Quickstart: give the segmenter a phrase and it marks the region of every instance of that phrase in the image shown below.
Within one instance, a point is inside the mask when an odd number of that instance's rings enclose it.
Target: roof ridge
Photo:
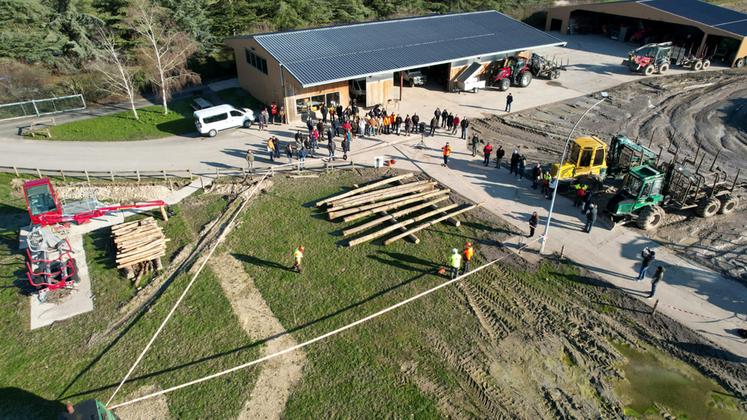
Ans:
[[[287,34],[290,33],[300,33],[316,31],[323,31],[341,28],[348,28],[358,26],[373,25],[391,23],[408,20],[418,20],[433,19],[477,14],[492,13],[502,14],[495,10],[481,10],[483,11],[462,12],[439,14],[439,13],[421,16],[414,16],[391,19],[378,20],[340,24],[317,27],[297,29],[296,30],[272,32],[252,35],[255,39]]]

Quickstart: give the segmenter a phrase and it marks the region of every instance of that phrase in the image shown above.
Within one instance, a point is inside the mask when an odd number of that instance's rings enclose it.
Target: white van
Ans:
[[[198,131],[201,135],[208,135],[210,138],[216,136],[218,131],[238,127],[249,128],[255,119],[253,111],[245,108],[241,110],[234,108],[233,106],[224,104],[203,109],[194,112],[195,124]]]

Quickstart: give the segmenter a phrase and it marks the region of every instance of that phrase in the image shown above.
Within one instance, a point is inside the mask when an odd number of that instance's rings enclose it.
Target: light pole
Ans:
[[[575,124],[569,134],[565,143],[560,162],[558,172],[555,176],[559,179],[556,179],[549,210],[546,224],[544,232],[541,238],[541,243],[540,254],[544,253],[551,221],[559,183],[560,169],[561,171],[564,162],[569,144],[575,130],[586,115],[597,106],[609,98],[608,92],[601,92],[602,99],[601,99],[588,108]]]

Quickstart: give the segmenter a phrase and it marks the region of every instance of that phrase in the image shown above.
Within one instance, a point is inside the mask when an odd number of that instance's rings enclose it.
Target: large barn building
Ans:
[[[565,44],[557,38],[495,11],[428,16],[242,36],[227,40],[226,44],[234,50],[239,82],[242,88],[264,103],[284,104],[289,122],[301,119],[310,111],[315,111],[322,105],[349,105],[351,97],[356,97],[359,105],[382,104],[395,97],[395,78],[400,83],[399,72],[411,69],[424,69],[431,81],[437,81],[445,89],[458,73],[474,62],[487,64],[518,52]]]
[[[741,67],[747,63],[747,14],[742,13],[699,0],[629,0],[602,3],[564,6],[552,8],[547,12],[546,31],[559,31],[564,34],[578,34],[589,33],[602,34],[624,42],[645,43],[671,41],[696,55],[730,66]]]

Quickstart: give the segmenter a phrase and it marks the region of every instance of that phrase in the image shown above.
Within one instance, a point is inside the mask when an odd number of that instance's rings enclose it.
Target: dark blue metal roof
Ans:
[[[746,14],[698,0],[639,0],[638,3],[644,5],[679,16],[697,22],[747,37],[747,14]]]
[[[285,67],[304,87],[361,77],[371,74],[420,67],[474,57],[513,52],[533,48],[565,44],[562,40],[495,11],[430,16],[355,24],[257,35],[252,37]]]

